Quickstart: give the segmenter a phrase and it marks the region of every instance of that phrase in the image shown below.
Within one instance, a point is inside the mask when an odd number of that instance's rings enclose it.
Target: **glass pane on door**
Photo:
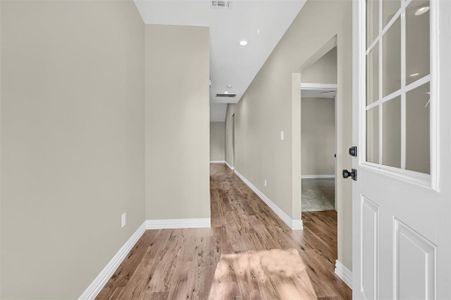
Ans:
[[[366,142],[367,154],[366,152],[368,162],[379,163],[379,106],[371,109],[367,111],[366,119],[367,123],[366,128],[367,128],[366,135],[367,135]]]
[[[406,101],[406,169],[423,173],[430,174],[430,83],[426,84],[407,92]]]
[[[400,8],[401,4],[401,0],[384,0],[382,4],[383,16],[383,26],[387,25],[389,22],[395,15]]]
[[[408,5],[406,13],[406,83],[409,84],[429,74],[430,72],[430,31],[429,8],[429,1],[415,0]]]
[[[386,96],[400,89],[401,87],[401,32],[400,19],[398,18],[396,22],[390,27],[383,37],[383,68],[382,72],[383,92],[383,96]]]
[[[379,33],[379,8],[380,2],[377,0],[367,0],[366,4],[367,6],[366,21],[366,25],[367,47],[369,47],[374,41],[377,37]]]
[[[367,105],[379,99],[379,48],[377,44],[374,48],[372,48],[367,57],[366,74],[366,81],[367,85],[366,87]]]
[[[382,164],[387,166],[401,168],[401,98],[397,96],[396,98],[388,101],[383,104],[383,141]]]
[[[364,102],[363,112],[366,116],[366,161],[376,165],[380,168],[418,178],[424,178],[424,174],[431,174],[431,133],[430,118],[431,92],[431,41],[430,0],[366,0],[366,25],[367,43],[365,51],[366,98]]]

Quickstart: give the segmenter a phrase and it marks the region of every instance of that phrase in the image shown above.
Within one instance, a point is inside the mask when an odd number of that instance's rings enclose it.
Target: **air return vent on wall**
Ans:
[[[231,1],[217,0],[212,0],[211,3],[213,8],[230,8],[231,6]]]
[[[231,98],[236,97],[236,94],[228,93],[220,93],[215,95],[218,97],[229,97]]]

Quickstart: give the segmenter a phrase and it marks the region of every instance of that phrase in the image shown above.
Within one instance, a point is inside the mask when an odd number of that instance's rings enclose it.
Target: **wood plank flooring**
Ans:
[[[304,231],[292,231],[235,175],[223,164],[213,164],[211,168],[211,207],[212,229],[151,230],[145,233],[96,299],[294,299],[351,299],[351,291],[334,273],[334,266],[337,255],[336,242],[336,211],[303,213]]]

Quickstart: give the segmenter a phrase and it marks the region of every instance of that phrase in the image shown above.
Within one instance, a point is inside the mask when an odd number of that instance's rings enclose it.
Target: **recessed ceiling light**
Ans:
[[[240,43],[241,46],[245,46],[249,43],[245,40],[241,40]]]
[[[419,73],[413,73],[408,76],[412,77],[416,77],[421,74]]]
[[[229,92],[228,91],[224,91],[223,95],[224,94],[228,94]]]
[[[418,8],[415,13],[415,16],[419,16],[424,14],[428,12],[430,8],[429,6],[424,6],[419,8]]]

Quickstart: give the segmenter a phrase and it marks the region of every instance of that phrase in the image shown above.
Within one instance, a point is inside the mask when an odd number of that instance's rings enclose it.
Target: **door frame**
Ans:
[[[340,67],[340,57],[339,53],[341,48],[338,44],[339,39],[338,35],[332,35],[329,40],[325,40],[322,46],[316,50],[308,60],[300,66],[299,71],[292,73],[291,80],[291,112],[292,116],[291,129],[291,137],[292,141],[291,158],[292,164],[291,168],[292,192],[292,204],[293,218],[299,218],[302,227],[301,202],[301,164],[301,99],[302,71],[316,61],[333,48],[337,46],[337,92],[339,85],[343,80],[339,71]],[[341,173],[339,170],[340,166],[344,166],[344,156],[340,157],[338,153],[339,146],[345,144],[340,139],[338,122],[342,116],[343,112],[340,108],[344,105],[344,99],[340,98],[342,95],[342,91],[335,96],[335,112],[336,150],[337,154],[335,172],[336,183],[335,186],[336,191],[335,200],[337,207],[337,217],[344,214],[346,208],[342,203],[350,200],[343,199],[337,191],[340,185],[346,184],[345,181],[338,180]],[[340,251],[349,240],[345,240],[340,235],[340,229],[344,225],[340,222],[340,218],[337,218],[337,246],[338,256],[335,265],[335,272],[350,288],[352,285],[352,273],[340,260]],[[348,107],[348,113],[351,113],[352,107]],[[352,213],[351,209],[347,212]],[[341,152],[345,151],[343,148]]]
[[[301,158],[302,154],[301,133],[301,119],[302,111],[301,100],[302,102],[301,91],[304,88],[308,89],[311,88],[323,88],[327,89],[334,88],[338,91],[338,83],[339,79],[338,68],[338,48],[337,35],[335,35],[328,40],[307,59],[301,66],[298,72],[292,74],[292,97],[291,95],[292,103],[292,152],[292,201],[293,211],[300,214],[298,215],[302,225],[302,187],[302,173]],[[302,72],[307,68],[316,62],[327,53],[335,47],[337,48],[337,83],[333,85],[323,84],[319,85],[308,83],[302,83]],[[335,152],[337,153],[338,149],[338,128],[339,98],[337,94],[334,99],[335,105]],[[340,200],[338,196],[338,162],[339,158],[337,154],[335,162],[335,205],[338,217],[338,209]],[[337,250],[340,242],[337,238]],[[338,233],[338,218],[337,216],[337,235]]]

